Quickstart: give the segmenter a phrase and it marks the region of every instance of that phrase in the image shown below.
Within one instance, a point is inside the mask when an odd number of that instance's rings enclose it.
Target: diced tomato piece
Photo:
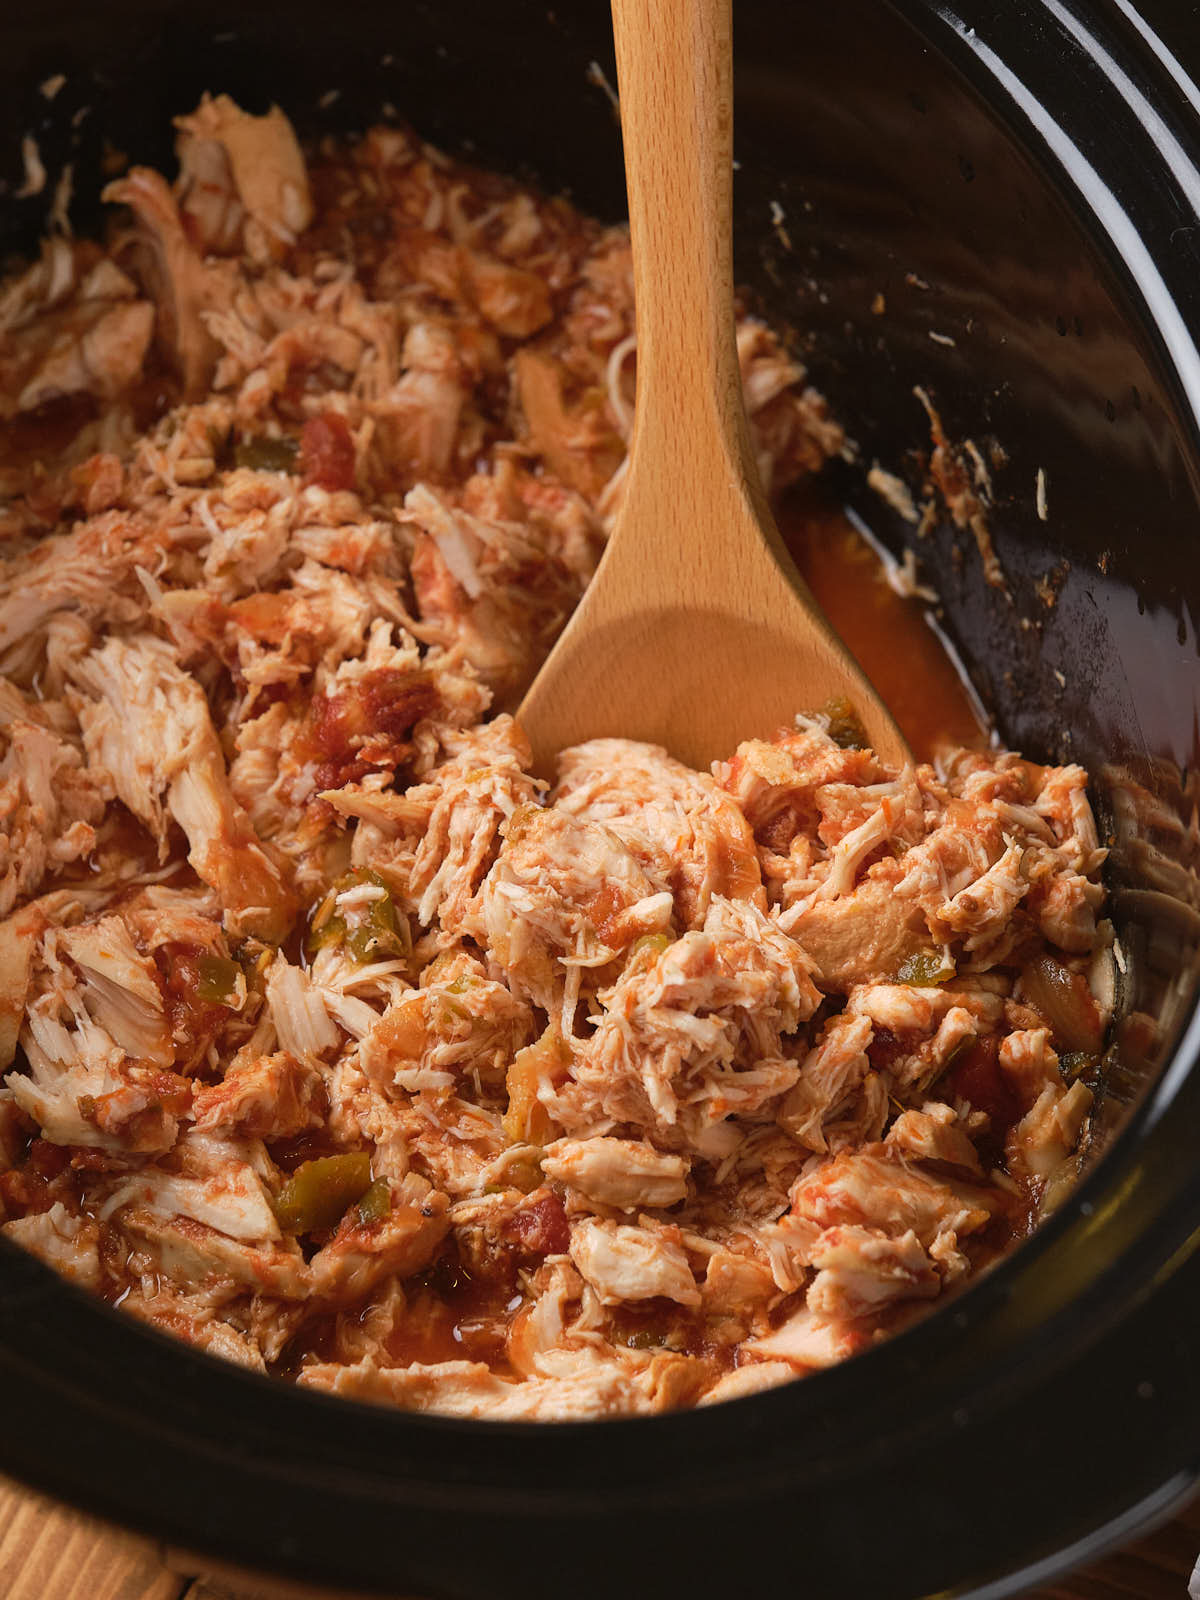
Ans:
[[[29,1168],[42,1179],[51,1180],[59,1175],[68,1164],[70,1157],[69,1150],[38,1137],[31,1145],[27,1159]]]
[[[514,1212],[508,1223],[508,1230],[522,1249],[532,1255],[562,1254],[568,1250],[570,1241],[569,1225],[561,1202],[555,1195],[545,1195],[533,1203]]]
[[[989,1116],[992,1136],[1002,1136],[1021,1116],[1021,1105],[998,1062],[999,1040],[992,1034],[977,1039],[966,1049],[947,1075],[945,1082],[951,1095],[967,1100],[974,1109],[985,1112]]]
[[[356,460],[354,444],[349,427],[344,418],[335,412],[327,412],[306,422],[301,433],[300,460],[304,482],[331,491],[351,489],[354,485]]]

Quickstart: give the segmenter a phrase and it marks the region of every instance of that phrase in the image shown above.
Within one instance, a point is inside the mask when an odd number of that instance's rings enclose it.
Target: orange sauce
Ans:
[[[807,486],[786,496],[776,510],[780,531],[801,572],[836,630],[887,704],[918,759],[931,760],[940,746],[988,747],[990,736],[981,710],[944,641],[929,621],[926,602],[899,594],[889,585],[881,555],[838,505]]]

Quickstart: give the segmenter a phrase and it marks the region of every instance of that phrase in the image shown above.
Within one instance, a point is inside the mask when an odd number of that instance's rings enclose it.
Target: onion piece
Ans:
[[[1096,1052],[1100,1048],[1103,1032],[1101,1013],[1084,977],[1064,966],[1048,954],[1043,954],[1022,969],[1021,978],[1026,999],[1045,1018],[1059,1047],[1072,1052]]]

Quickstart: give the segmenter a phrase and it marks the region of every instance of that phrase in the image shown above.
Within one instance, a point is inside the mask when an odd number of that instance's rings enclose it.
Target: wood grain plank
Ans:
[[[319,1596],[316,1590],[234,1575],[196,1576],[197,1562],[60,1506],[0,1478],[0,1600],[283,1600],[283,1596]],[[1186,1600],[1186,1584],[1200,1549],[1200,1496],[1170,1523],[1088,1568],[1057,1583],[1028,1593],[1023,1600]],[[340,1596],[321,1590],[319,1600],[343,1600]]]
[[[77,1512],[69,1510],[0,1478],[0,1594],[7,1600],[179,1600],[186,1581],[165,1569],[159,1549],[149,1542],[111,1528]]]
[[[1200,1552],[1200,1499],[1196,1500],[1171,1522],[1066,1579],[1028,1595],[1024,1600],[1186,1600],[1187,1584]]]

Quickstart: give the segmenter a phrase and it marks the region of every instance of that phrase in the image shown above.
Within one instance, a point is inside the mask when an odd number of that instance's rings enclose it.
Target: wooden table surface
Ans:
[[[273,1600],[276,1595],[298,1593],[275,1585],[194,1574],[189,1562],[144,1539],[113,1530],[0,1478],[0,1600]],[[1027,1596],[1024,1600],[1186,1600],[1187,1581],[1200,1548],[1200,1497],[1183,1514],[1154,1533],[1060,1583]]]

